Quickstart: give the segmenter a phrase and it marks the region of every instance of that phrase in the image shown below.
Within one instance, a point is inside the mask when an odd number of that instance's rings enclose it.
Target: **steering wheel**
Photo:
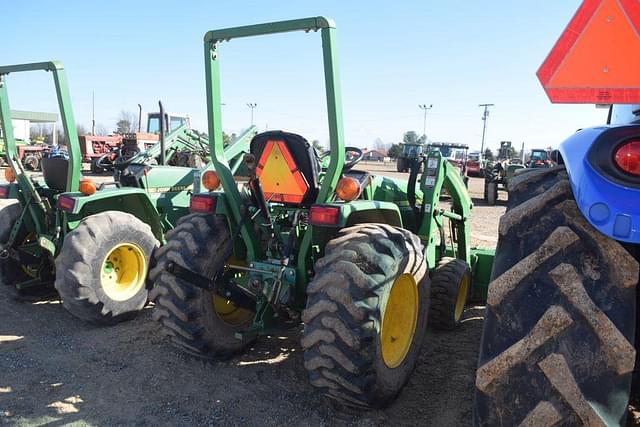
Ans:
[[[119,149],[117,149],[105,153],[96,159],[95,165],[103,169],[108,169],[113,167],[115,160],[120,156]]]
[[[96,160],[96,165],[104,169],[114,168],[121,171],[127,168],[132,163],[134,158],[141,150],[137,147],[120,147],[112,151],[105,153]],[[110,163],[106,162],[107,158]]]
[[[353,159],[349,161],[345,161],[343,168],[343,170],[348,170],[352,168],[364,158],[364,152],[360,148],[348,146],[345,149],[345,153],[356,153],[356,155]],[[319,160],[323,159],[330,155],[330,151],[325,151],[319,155]]]

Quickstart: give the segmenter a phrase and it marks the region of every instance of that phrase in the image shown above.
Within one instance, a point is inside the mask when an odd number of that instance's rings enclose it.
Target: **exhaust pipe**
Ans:
[[[160,165],[166,165],[165,152],[165,114],[163,105],[161,101],[159,101],[160,123],[160,147],[161,151],[160,158]]]
[[[138,126],[138,131],[140,134],[141,130],[141,124],[142,108],[141,104],[138,104],[139,109]]]

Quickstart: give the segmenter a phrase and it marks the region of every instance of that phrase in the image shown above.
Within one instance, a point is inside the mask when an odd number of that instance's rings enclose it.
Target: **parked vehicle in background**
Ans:
[[[481,161],[479,152],[473,152],[468,154],[466,165],[467,176],[478,177],[483,177]]]
[[[545,149],[532,149],[525,164],[526,168],[539,168],[550,167],[554,164],[551,158],[550,152]]]
[[[423,154],[424,150],[424,144],[419,142],[414,143],[401,143],[401,155],[397,159],[397,172],[408,172],[412,163],[416,161]]]

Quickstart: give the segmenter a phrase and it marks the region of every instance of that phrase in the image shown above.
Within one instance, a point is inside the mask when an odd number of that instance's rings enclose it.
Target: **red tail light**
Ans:
[[[0,186],[0,198],[7,198],[9,193],[9,187],[7,186]]]
[[[632,175],[640,176],[640,141],[630,141],[623,144],[617,148],[614,154],[614,159],[617,166],[623,171]]]
[[[340,215],[340,207],[330,206],[312,206],[310,210],[309,217],[309,222],[313,225],[330,225],[334,226],[339,223]]]
[[[190,201],[190,211],[194,213],[214,213],[215,209],[215,200],[213,196],[207,195],[193,195]]]
[[[57,203],[57,207],[61,210],[71,213],[74,211],[76,201],[74,200],[76,199],[66,196],[60,196],[58,199]]]

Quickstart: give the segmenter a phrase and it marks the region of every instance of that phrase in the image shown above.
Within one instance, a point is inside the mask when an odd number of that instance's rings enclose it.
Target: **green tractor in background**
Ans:
[[[154,317],[178,348],[203,359],[225,359],[243,351],[255,338],[304,323],[304,364],[312,384],[330,397],[346,405],[367,408],[384,406],[395,397],[412,373],[429,319],[431,326],[450,330],[460,323],[465,304],[470,297],[484,298],[494,255],[491,251],[471,249],[469,227],[472,203],[457,168],[446,161],[437,149],[417,158],[408,182],[370,174],[355,168],[363,153],[357,148],[345,147],[334,23],[329,19],[318,17],[209,31],[205,37],[206,90],[212,162],[216,170],[203,173],[203,186],[210,191],[192,195],[191,214],[182,218],[177,227],[167,233],[167,244],[156,251],[156,266],[152,269]],[[243,159],[247,174],[234,174],[223,151],[219,62],[222,43],[240,38],[296,31],[321,34],[331,150],[320,156],[303,136],[283,131],[270,131],[253,136],[248,154]],[[439,206],[442,189],[450,194],[450,207]],[[418,183],[418,168],[425,168]]]
[[[146,305],[148,294],[147,273],[153,251],[164,239],[164,233],[175,225],[180,217],[188,213],[189,195],[199,170],[191,168],[166,166],[165,135],[161,135],[158,151],[160,165],[152,166],[147,160],[154,158],[145,153],[116,165],[120,172],[119,181],[99,185],[81,176],[81,157],[66,77],[62,64],[57,61],[0,67],[0,121],[3,125],[9,168],[5,169],[5,177],[9,184],[0,188],[0,240],[0,273],[2,282],[24,292],[53,285],[60,295],[65,308],[77,317],[99,324],[111,324],[130,317]],[[6,77],[12,72],[51,71],[54,80],[59,108],[68,143],[68,153],[43,158],[43,182],[39,182],[26,174],[17,156],[17,150],[12,128]],[[229,158],[238,157],[245,151],[250,138],[255,132],[251,130],[226,148]],[[170,141],[185,133],[183,128],[166,135]]]
[[[485,169],[483,169],[483,175],[485,180],[484,187],[484,199],[487,204],[492,206],[497,203],[499,191],[509,192],[509,182],[520,172],[516,172],[525,168],[520,159],[513,157],[513,150],[511,141],[501,141],[497,159],[495,162],[488,163]]]
[[[418,159],[424,152],[425,145],[421,142],[416,142],[412,143],[404,142],[400,144],[401,148],[401,152],[397,159],[396,164],[396,168],[398,172],[408,172],[412,164],[418,160]]]

